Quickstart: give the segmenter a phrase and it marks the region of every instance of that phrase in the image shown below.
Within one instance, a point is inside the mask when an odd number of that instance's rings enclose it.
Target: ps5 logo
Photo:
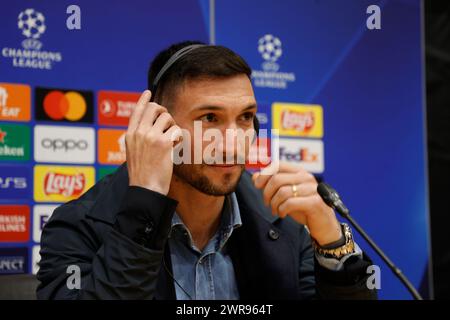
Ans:
[[[12,188],[17,189],[26,189],[27,187],[27,181],[25,177],[0,177],[0,189],[9,189],[12,185]]]

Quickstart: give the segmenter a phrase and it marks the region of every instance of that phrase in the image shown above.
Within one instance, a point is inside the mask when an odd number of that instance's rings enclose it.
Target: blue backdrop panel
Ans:
[[[190,39],[208,41],[210,35],[215,35],[216,42],[230,47],[242,55],[255,71],[269,71],[283,78],[262,86],[255,77],[254,86],[257,99],[265,116],[264,128],[271,128],[271,104],[278,102],[322,105],[324,118],[324,149],[325,169],[321,176],[337,188],[357,219],[418,287],[426,288],[427,268],[429,261],[427,190],[424,135],[423,66],[421,35],[421,8],[419,0],[359,1],[309,0],[276,2],[267,0],[251,1],[215,1],[215,16],[210,27],[209,0],[157,1],[134,0],[130,3],[119,1],[76,1],[81,10],[81,30],[69,30],[66,26],[66,8],[73,3],[69,1],[17,1],[4,5],[0,14],[0,48],[22,48],[26,38],[18,27],[18,15],[30,7],[45,15],[46,30],[39,39],[41,50],[57,56],[50,70],[16,67],[11,57],[0,56],[0,83],[22,83],[31,86],[31,120],[20,123],[32,128],[37,124],[59,125],[53,122],[37,121],[34,116],[35,87],[85,90],[93,92],[94,124],[73,123],[60,125],[90,126],[97,130],[97,95],[99,90],[141,92],[146,86],[146,75],[149,61],[158,51],[174,42]],[[358,236],[357,241],[381,267],[381,298],[409,298],[408,294]],[[17,163],[1,160],[2,174],[16,173],[30,180],[35,162],[32,155],[30,160]],[[31,219],[29,243],[0,243],[0,256],[10,260],[10,248],[19,255],[26,247],[29,257],[38,243],[32,241],[33,217]],[[29,204],[33,216],[32,188],[29,184],[15,200],[8,197],[14,191],[8,190],[0,200],[0,204]],[[381,9],[381,30],[367,30],[367,6],[377,4]],[[264,57],[258,49],[259,41],[268,34],[281,51],[272,50],[274,56]],[[24,272],[33,271],[32,259],[27,256],[23,260],[26,265]],[[108,171],[109,167],[100,166],[97,158],[94,164],[97,174]],[[14,123],[2,121],[0,125]],[[209,27],[216,31],[210,34]]]
[[[97,95],[99,90],[142,92],[146,88],[149,63],[155,54],[172,43],[192,39],[208,42],[209,24],[207,1],[188,0],[178,1],[160,1],[138,0],[127,2],[116,0],[86,1],[53,1],[47,0],[31,1],[17,0],[2,6],[0,13],[0,83],[21,83],[31,87],[31,120],[16,124],[29,126],[31,133],[30,141],[33,142],[33,129],[36,124],[42,124],[72,126],[88,126],[98,130],[97,115]],[[31,224],[27,226],[30,241],[26,242],[0,242],[0,260],[7,262],[11,261],[10,252],[15,252],[21,268],[18,273],[35,271],[36,266],[31,257],[36,258],[39,243],[33,241],[34,228],[33,209],[36,204],[33,198],[33,184],[32,171],[36,163],[33,156],[33,143],[30,144],[30,161],[22,161],[18,164],[7,160],[0,161],[1,178],[16,177],[16,183],[10,182],[7,189],[0,190],[0,204],[29,205],[31,214]],[[77,90],[85,90],[93,93],[94,114],[93,123],[67,122],[61,123],[35,120],[35,91],[37,87]],[[11,48],[15,50],[24,50],[23,43],[27,38],[18,26],[19,14],[30,8],[44,16],[46,29],[37,40],[42,44],[36,51],[50,53],[54,57],[42,60],[51,61],[51,69],[30,68],[20,67],[15,64],[10,52],[3,53],[3,48]],[[81,10],[81,30],[69,30],[66,26],[66,21],[69,16],[66,12],[67,6],[77,4]],[[112,167],[100,166],[97,159],[93,166],[98,174],[111,171]],[[16,125],[15,121],[0,121],[0,125]],[[26,178],[26,189],[19,189],[24,180]],[[0,274],[12,271],[2,270]]]
[[[257,99],[265,104],[279,102],[318,104],[323,107],[324,119],[325,170],[322,178],[335,186],[358,220],[417,287],[426,288],[427,273],[429,260],[427,187],[425,152],[423,69],[421,18],[420,0],[358,1],[311,0],[274,2],[268,0],[245,2],[232,0],[216,2],[216,43],[231,47],[248,60],[253,70],[263,70],[265,60],[258,50],[259,40],[267,34],[277,37],[281,42],[282,54],[276,61],[279,73],[293,73],[296,81],[289,81],[284,89],[255,85]],[[389,269],[374,254],[358,236],[357,241],[374,259],[381,268],[381,298],[409,298],[409,294],[392,275]],[[381,8],[381,30],[370,30],[366,27],[367,7],[375,3]]]

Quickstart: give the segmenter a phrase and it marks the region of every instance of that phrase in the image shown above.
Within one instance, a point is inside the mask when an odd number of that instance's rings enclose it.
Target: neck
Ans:
[[[196,247],[202,250],[213,236],[219,227],[222,209],[224,204],[225,196],[212,196],[201,192],[177,177],[173,175],[169,191],[168,196],[178,201],[177,213],[191,234]]]

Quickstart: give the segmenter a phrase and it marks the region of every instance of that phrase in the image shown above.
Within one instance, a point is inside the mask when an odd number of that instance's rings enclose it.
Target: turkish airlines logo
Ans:
[[[19,205],[15,206],[11,205],[0,205],[0,241],[7,242],[25,242],[29,240],[30,211],[29,207],[25,205]]]
[[[90,164],[95,162],[95,130],[92,128],[72,127],[62,126],[49,126],[37,125],[35,127],[34,144],[35,160],[39,162],[73,163]]]
[[[82,173],[76,175],[60,174],[51,172],[46,174],[44,182],[44,191],[46,195],[62,195],[66,197],[77,196],[81,194],[85,187],[86,180],[84,174]]]
[[[117,108],[113,101],[109,100],[104,100],[100,103],[99,107],[101,115],[102,115],[109,118],[115,115],[116,113]]]
[[[133,111],[140,96],[140,93],[125,92],[105,91],[98,91],[98,121],[100,125],[127,126],[129,121],[130,116]]]
[[[36,88],[35,94],[36,96],[36,120],[59,121],[78,122],[93,123],[93,94],[89,91],[56,89]]]

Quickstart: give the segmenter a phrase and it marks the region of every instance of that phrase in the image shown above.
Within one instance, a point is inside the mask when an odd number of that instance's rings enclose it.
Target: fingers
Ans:
[[[279,172],[289,172],[294,173],[300,171],[304,171],[303,167],[297,164],[290,163],[286,162],[279,162]]]
[[[152,102],[153,103],[148,103],[146,109],[145,109],[137,128],[136,131],[146,132],[153,128],[155,123],[157,119],[162,113],[166,113],[167,109],[164,107]]]
[[[164,134],[166,136],[173,142],[176,144],[181,141],[182,141],[183,137],[183,134],[181,128],[176,125],[172,125]]]
[[[149,102],[152,93],[148,90],[145,90],[141,96],[131,117],[125,139],[126,146],[134,148],[138,150],[144,150],[147,140],[150,139],[155,142],[159,143],[162,137],[163,133],[176,123],[173,118],[168,112],[166,108],[153,102]],[[168,144],[171,141],[167,140]]]
[[[256,188],[260,189],[264,187],[273,175],[264,175],[258,172],[253,175],[252,179]]]
[[[301,223],[306,224],[307,218],[307,214],[311,208],[315,207],[317,201],[316,196],[310,196],[306,197],[291,197],[286,200],[279,205],[278,210],[278,215],[280,218],[284,218],[288,215],[295,215],[295,220],[301,219],[300,220]]]
[[[264,202],[267,206],[269,204],[272,198],[281,186],[286,185],[292,189],[292,184],[299,185],[297,184],[307,183],[311,181],[310,174],[305,171],[301,171],[294,174],[290,173],[279,173],[270,177],[267,182],[263,190]]]
[[[175,122],[172,116],[167,112],[162,112],[164,113],[159,114],[154,124],[152,129],[157,131],[163,133],[173,125],[175,125]]]
[[[134,132],[136,129],[140,121],[148,102],[150,101],[152,94],[149,90],[145,90],[140,97],[132,114],[129,121],[128,130],[130,132]]]
[[[272,171],[271,165],[265,168],[259,172],[254,174],[252,178],[255,185],[258,189],[264,188],[272,176],[274,176],[280,173],[296,173],[303,172],[307,173],[308,172],[301,167],[301,166],[285,162],[280,162],[273,165],[278,166],[278,167],[277,171],[272,173],[273,174],[264,174],[264,170],[268,170],[268,172]]]
[[[288,199],[294,196],[292,188],[292,185],[284,185],[278,189],[270,200],[270,204],[273,214],[279,214],[279,206]],[[297,197],[305,197],[309,196],[314,195],[315,191],[315,185],[309,183],[297,184]]]

